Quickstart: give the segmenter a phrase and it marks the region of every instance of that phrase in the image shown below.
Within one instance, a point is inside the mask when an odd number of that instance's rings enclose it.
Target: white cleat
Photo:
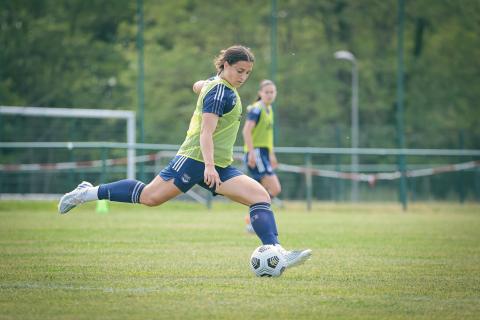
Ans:
[[[93,187],[93,185],[89,182],[84,181],[78,185],[74,190],[70,192],[65,194],[60,200],[58,204],[58,210],[60,214],[65,214],[78,205],[85,202],[85,196],[87,191],[89,187]]]
[[[312,249],[298,250],[287,251],[284,248],[277,244],[278,245],[275,245],[284,256],[286,260],[287,264],[286,268],[291,268],[302,264],[306,261],[311,257]]]

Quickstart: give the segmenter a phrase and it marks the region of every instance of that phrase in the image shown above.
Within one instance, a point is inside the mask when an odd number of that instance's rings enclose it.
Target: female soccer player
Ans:
[[[273,146],[273,126],[274,118],[272,106],[271,106],[275,99],[277,93],[275,84],[270,80],[264,80],[260,83],[257,101],[253,104],[247,107],[247,119],[243,128],[244,145],[245,155],[244,159],[251,177],[262,184],[272,198],[279,194],[281,190],[281,184],[274,170],[278,165]],[[253,233],[253,228],[250,222],[249,215],[244,219],[247,223],[247,231]]]
[[[233,46],[221,51],[214,61],[217,73],[213,78],[196,82],[192,88],[199,95],[186,137],[177,154],[163,170],[147,185],[140,181],[127,179],[94,187],[91,183],[83,181],[76,189],[64,195],[59,201],[58,209],[61,214],[65,214],[82,203],[99,199],[107,199],[112,201],[143,204],[149,206],[157,206],[189,190],[193,185],[197,184],[211,191],[214,195],[219,194],[250,207],[250,214],[253,227],[263,244],[271,244],[277,246],[287,259],[287,267],[292,267],[305,261],[311,256],[311,250],[287,251],[280,246],[274,216],[270,206],[270,196],[260,184],[232,166],[233,147],[239,127],[242,110],[242,105],[237,89],[245,83],[253,69],[254,57],[250,49],[243,46]]]

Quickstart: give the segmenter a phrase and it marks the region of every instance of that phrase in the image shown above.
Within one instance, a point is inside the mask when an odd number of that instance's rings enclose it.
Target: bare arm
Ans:
[[[255,167],[256,162],[255,159],[254,148],[253,144],[252,131],[253,129],[256,125],[255,121],[249,120],[247,120],[243,128],[242,132],[245,143],[247,147],[248,155],[248,166],[252,168]]]
[[[271,152],[270,153],[269,155],[272,168],[275,169],[278,167],[278,161],[276,157],[276,155],[273,149],[269,151]]]
[[[215,186],[215,190],[221,183],[221,181],[217,171],[216,171],[214,163],[214,151],[213,134],[216,128],[218,121],[218,115],[211,113],[203,113],[202,118],[202,123],[200,135],[200,145],[205,165],[204,178],[204,182],[210,187]]]
[[[194,93],[198,95],[203,87],[207,81],[205,80],[200,80],[195,82],[192,88]]]

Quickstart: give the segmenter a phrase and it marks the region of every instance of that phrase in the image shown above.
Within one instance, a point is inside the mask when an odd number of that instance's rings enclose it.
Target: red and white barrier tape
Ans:
[[[305,174],[309,172],[313,175],[317,176],[334,178],[363,181],[373,184],[378,180],[393,180],[401,178],[401,172],[399,171],[379,173],[370,174],[341,172],[317,169],[283,164],[279,164],[278,169],[287,172],[301,173]],[[442,173],[453,172],[471,169],[480,166],[480,161],[469,161],[469,162],[447,165],[433,168],[410,170],[406,171],[406,177],[416,177],[427,176]]]
[[[61,170],[66,170],[73,169],[86,168],[101,167],[104,162],[103,160],[94,160],[90,161],[64,162],[55,163],[33,164],[0,164],[0,171],[14,172],[17,171],[38,171]],[[106,159],[104,164],[107,166],[123,165],[127,164],[127,158],[117,158],[115,159]],[[146,162],[155,160],[158,156],[155,154],[148,155],[144,155],[135,157],[135,162]]]
[[[398,179],[402,176],[400,171],[378,173],[373,174],[342,172],[311,168],[293,165],[283,164],[279,164],[277,168],[281,171],[305,174],[309,173],[315,176],[325,177],[367,182],[372,185],[378,180],[393,180]],[[64,170],[99,167],[105,164],[107,166],[123,165],[127,164],[127,157],[122,158],[99,160],[55,163],[35,164],[0,164],[0,171],[10,172],[35,171]],[[427,176],[441,173],[461,171],[471,169],[480,166],[480,160],[442,166],[433,168],[410,170],[406,172],[406,177],[416,177]],[[135,163],[154,161],[166,157],[172,157],[177,153],[167,151],[163,151],[158,153],[138,156],[135,157]],[[242,159],[241,154],[235,154],[235,159]]]
[[[289,172],[300,173],[305,174],[309,172],[313,175],[318,176],[324,177],[345,179],[352,180],[371,182],[373,178],[370,174],[342,172],[328,170],[309,168],[299,166],[283,164],[279,164],[278,169],[282,171]]]

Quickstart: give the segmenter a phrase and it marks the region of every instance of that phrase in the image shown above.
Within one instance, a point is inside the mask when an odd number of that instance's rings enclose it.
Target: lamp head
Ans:
[[[343,50],[339,50],[341,51],[337,51],[334,53],[334,57],[337,59],[342,59],[352,61],[354,62],[355,61],[355,57],[351,52]]]

